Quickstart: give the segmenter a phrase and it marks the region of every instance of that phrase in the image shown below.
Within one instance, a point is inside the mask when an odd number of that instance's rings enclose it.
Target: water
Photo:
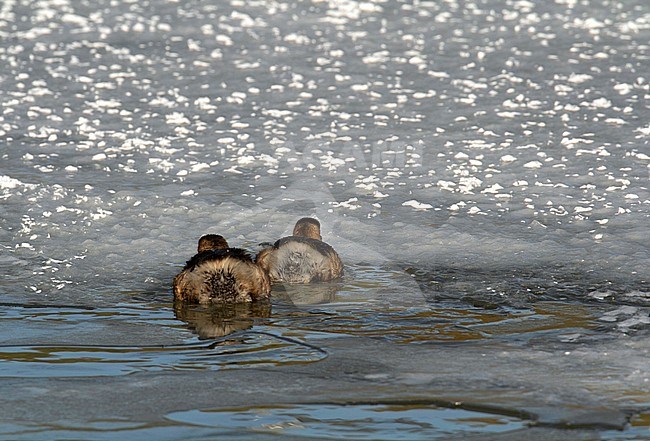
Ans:
[[[193,411],[176,413],[168,417],[173,420],[188,422],[192,424],[222,427],[227,430],[251,430],[259,432],[277,432],[308,437],[343,437],[347,439],[373,439],[379,434],[395,439],[434,439],[442,436],[461,435],[466,431],[481,429],[488,433],[521,429],[524,425],[515,418],[485,413],[431,407],[381,406],[356,406],[312,405],[293,408],[240,409],[216,412],[201,412]]]
[[[16,0],[0,4],[0,267],[1,439],[128,438],[184,439],[315,438],[431,439],[462,434],[465,439],[646,439],[650,437],[650,347],[649,139],[650,8],[642,0],[529,2],[484,0],[472,2],[345,1],[171,2]],[[272,305],[226,309],[173,306],[170,280],[193,253],[200,234],[222,233],[233,245],[252,249],[289,233],[294,222],[305,214],[320,218],[325,240],[336,248],[346,264],[344,280],[318,286],[274,288]]]

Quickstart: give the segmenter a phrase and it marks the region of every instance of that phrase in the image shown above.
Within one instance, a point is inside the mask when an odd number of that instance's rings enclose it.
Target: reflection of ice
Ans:
[[[225,336],[234,332],[252,328],[257,319],[270,317],[271,311],[271,305],[267,302],[259,302],[232,304],[193,305],[180,302],[176,302],[173,307],[176,318],[186,323],[191,330],[199,335],[199,339],[210,339]]]

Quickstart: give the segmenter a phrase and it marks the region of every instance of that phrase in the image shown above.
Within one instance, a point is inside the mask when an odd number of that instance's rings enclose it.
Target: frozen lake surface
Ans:
[[[0,439],[143,439],[284,439],[288,438],[545,440],[650,439],[650,43],[650,6],[646,0],[366,1],[343,0],[261,1],[4,0],[0,5],[0,336]],[[344,279],[327,285],[274,288],[272,305],[227,309],[173,306],[170,284],[203,233],[221,233],[232,245],[252,249],[289,233],[295,221],[306,214],[321,220],[324,239],[336,248],[347,266]]]

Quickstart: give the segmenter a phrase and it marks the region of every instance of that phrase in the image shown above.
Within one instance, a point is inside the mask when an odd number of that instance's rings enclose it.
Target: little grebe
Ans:
[[[211,234],[200,238],[198,246],[198,253],[187,262],[184,268],[173,280],[174,300],[195,303],[226,303],[247,302],[268,299],[270,291],[270,281],[266,271],[256,264],[245,250],[237,248],[230,248],[227,242],[222,236]]]
[[[335,250],[329,245],[323,241],[320,232],[320,223],[314,218],[302,218],[295,225],[292,236],[281,238],[272,246],[261,251],[256,258],[257,264],[267,271],[272,282],[284,282],[292,284],[307,283],[319,281],[328,281],[340,277],[343,273],[343,264]]]

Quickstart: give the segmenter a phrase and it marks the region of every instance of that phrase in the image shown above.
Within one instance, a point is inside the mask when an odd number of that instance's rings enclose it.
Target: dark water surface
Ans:
[[[487,439],[647,439],[647,412],[650,395],[647,386],[648,331],[642,322],[621,330],[620,316],[632,317],[648,310],[645,306],[617,305],[601,300],[580,301],[568,291],[519,304],[514,291],[500,303],[483,295],[481,304],[457,291],[442,289],[426,292],[409,272],[369,266],[353,266],[341,282],[303,287],[276,287],[272,305],[238,305],[234,307],[172,306],[167,291],[113,293],[122,300],[112,307],[3,304],[0,325],[8,343],[0,346],[0,375],[5,396],[2,413],[13,422],[2,426],[3,439],[98,439],[151,437],[169,439],[217,436],[221,439],[257,438],[440,439],[451,437]],[[448,275],[438,277],[438,283],[459,283]],[[513,284],[534,285],[534,279],[521,279]],[[495,275],[486,284],[506,279],[506,274]]]

